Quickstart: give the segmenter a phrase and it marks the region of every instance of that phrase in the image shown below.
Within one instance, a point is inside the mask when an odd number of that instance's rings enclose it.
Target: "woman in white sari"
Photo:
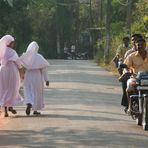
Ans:
[[[49,65],[48,61],[44,59],[44,57],[38,53],[39,48],[38,44],[34,41],[30,43],[26,51],[20,58],[22,62],[22,63],[26,70],[25,69],[24,84],[24,91],[25,103],[27,104],[26,113],[28,115],[30,115],[30,111],[32,107],[33,111],[34,116],[41,113],[37,111],[40,110],[44,107],[43,93],[44,81],[48,87],[49,83],[47,71],[47,68]]]
[[[5,117],[8,117],[8,114],[7,109],[14,114],[16,114],[16,110],[14,110],[12,106],[13,106],[22,101],[22,98],[19,93],[20,85],[20,78],[19,69],[21,69],[22,68],[20,60],[15,50],[13,49],[15,45],[15,41],[13,37],[10,35],[4,35],[0,40],[0,105],[1,107],[5,107]]]

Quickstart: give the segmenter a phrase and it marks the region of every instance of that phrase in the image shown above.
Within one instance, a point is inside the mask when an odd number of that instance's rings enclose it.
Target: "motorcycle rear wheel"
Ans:
[[[139,114],[136,120],[137,125],[142,126],[142,114]]]
[[[144,130],[148,130],[148,95],[144,95],[144,99],[143,108],[143,123],[142,121],[143,128]]]

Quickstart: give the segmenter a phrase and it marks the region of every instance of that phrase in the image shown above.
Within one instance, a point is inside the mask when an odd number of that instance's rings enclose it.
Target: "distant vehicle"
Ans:
[[[79,52],[76,54],[76,59],[84,60],[88,60],[89,58],[88,57],[88,53],[86,52],[81,52],[83,53]]]

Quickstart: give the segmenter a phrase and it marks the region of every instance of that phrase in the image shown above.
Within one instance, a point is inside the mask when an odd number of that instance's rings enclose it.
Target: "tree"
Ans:
[[[135,5],[135,11],[133,13],[133,17],[134,15],[133,19],[132,28],[132,32],[137,32],[141,33],[146,36],[148,36],[148,32],[147,34],[148,30],[148,5],[147,0],[140,0],[142,1],[138,1]]]
[[[110,56],[114,51],[119,43],[122,37],[127,34],[128,29],[130,33],[130,23],[132,33],[137,32],[147,35],[148,23],[148,5],[147,0],[127,0],[127,4],[125,0],[59,0],[0,0],[0,36],[3,36],[5,34],[11,34],[16,37],[17,41],[17,50],[20,54],[25,50],[27,46],[32,40],[36,40],[40,46],[40,52],[45,56],[49,58],[57,58],[58,53],[61,58],[62,57],[64,44],[70,47],[73,43],[79,46],[81,45],[81,51],[87,51],[92,48],[90,46],[96,47],[97,36],[96,34],[101,32],[95,32],[96,40],[92,42],[91,32],[89,30],[96,28],[106,28],[106,32],[103,30],[101,33],[101,38],[99,38],[99,42],[102,44],[101,46],[104,51],[104,56],[101,56],[102,59],[109,60]],[[108,16],[108,19],[105,19],[105,16]],[[83,39],[88,41],[82,42]],[[110,10],[105,9],[106,6],[110,6],[106,8]],[[132,9],[132,13],[128,10]],[[110,55],[109,54],[110,49]]]
[[[111,10],[110,12],[111,8],[111,4],[110,0],[107,0],[106,9],[106,43],[104,53],[104,61],[107,65],[109,63],[108,59],[109,61],[109,57],[110,43],[110,22],[111,24],[110,20],[110,16]]]

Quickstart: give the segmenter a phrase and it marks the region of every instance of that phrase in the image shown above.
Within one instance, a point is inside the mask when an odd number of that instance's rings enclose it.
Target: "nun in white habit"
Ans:
[[[22,64],[25,68],[24,83],[24,93],[25,103],[27,104],[26,113],[28,115],[30,115],[30,111],[32,107],[33,111],[34,116],[41,113],[37,111],[43,109],[44,106],[43,93],[44,82],[46,82],[46,86],[49,86],[49,81],[47,72],[47,68],[49,65],[48,61],[41,55],[38,53],[39,47],[37,43],[37,42],[34,41],[30,43],[26,51],[20,58],[22,62]]]
[[[19,95],[20,83],[20,76],[19,71],[21,71],[22,66],[19,58],[18,55],[14,49],[15,45],[15,38],[10,35],[4,35],[0,40],[0,106],[5,108],[5,112],[4,116],[7,117],[8,117],[8,111],[13,112],[11,113],[16,114],[16,110],[13,109],[13,105],[14,106],[22,101],[22,98],[20,94]]]

